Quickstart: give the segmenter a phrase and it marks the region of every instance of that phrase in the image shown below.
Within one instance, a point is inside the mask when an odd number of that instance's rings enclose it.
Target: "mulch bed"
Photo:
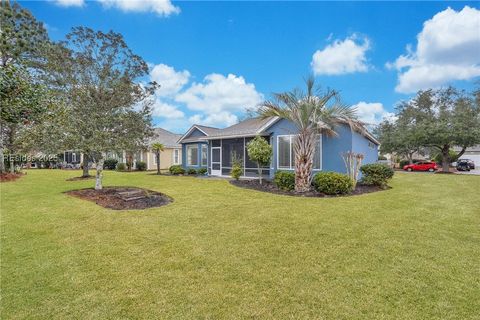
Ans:
[[[75,197],[94,202],[99,205],[106,208],[117,210],[146,209],[146,208],[159,207],[170,203],[174,200],[166,195],[159,192],[140,188],[130,187],[105,187],[101,190],[96,190],[92,188],[68,191],[66,193]]]
[[[86,180],[95,179],[95,176],[93,175],[89,175],[91,176],[83,177],[84,176],[79,177],[75,177],[67,179],[65,180],[68,181],[82,181]]]
[[[0,174],[0,182],[9,182],[14,181],[18,179],[24,175],[23,173],[2,173],[4,174]]]
[[[381,191],[385,190],[377,186],[373,186],[357,184],[356,189],[352,193],[345,195],[328,195],[321,193],[317,192],[314,190],[304,193],[298,193],[294,191],[290,191],[279,189],[273,182],[264,180],[261,186],[258,180],[230,180],[230,183],[238,187],[277,194],[293,196],[306,197],[342,197],[351,196]]]

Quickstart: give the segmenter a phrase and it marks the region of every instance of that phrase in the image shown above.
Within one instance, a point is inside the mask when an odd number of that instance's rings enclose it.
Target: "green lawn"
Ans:
[[[146,173],[127,173],[105,172],[105,184],[143,187],[163,192],[174,198],[174,203],[164,207],[140,211],[112,211],[83,200],[66,196],[62,191],[93,186],[94,181],[66,182],[66,178],[79,175],[78,171],[33,170],[16,182],[1,184],[1,319],[8,319],[152,319],[157,318],[196,319],[200,318],[317,319],[480,319],[480,177],[455,175],[397,174],[391,183],[393,189],[373,194],[344,198],[313,199],[274,195],[233,187],[227,181],[150,175]]]

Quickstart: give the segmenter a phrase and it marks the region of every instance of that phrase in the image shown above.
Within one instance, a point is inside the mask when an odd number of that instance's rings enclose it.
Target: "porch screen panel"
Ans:
[[[237,157],[243,159],[244,152],[243,139],[244,138],[239,138],[241,139],[228,139],[222,140],[222,167],[227,167],[231,168],[232,166],[232,157],[235,153]]]

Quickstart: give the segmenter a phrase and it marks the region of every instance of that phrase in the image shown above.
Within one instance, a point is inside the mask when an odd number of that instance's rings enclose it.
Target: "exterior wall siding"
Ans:
[[[162,170],[166,170],[170,168],[170,166],[174,165],[174,152],[175,148],[166,148],[165,150],[160,153],[160,169]],[[148,165],[148,170],[156,170],[157,168],[156,161],[156,157],[155,153],[150,151],[151,152],[147,152],[148,162],[146,161]],[[179,152],[179,163],[177,164],[181,165],[182,163],[182,153],[181,148],[178,148]]]

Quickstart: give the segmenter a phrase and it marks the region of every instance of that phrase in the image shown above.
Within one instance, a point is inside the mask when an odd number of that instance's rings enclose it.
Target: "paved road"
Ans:
[[[460,174],[465,174],[476,175],[480,175],[480,168],[476,167],[476,169],[468,171],[458,171],[455,173]]]

